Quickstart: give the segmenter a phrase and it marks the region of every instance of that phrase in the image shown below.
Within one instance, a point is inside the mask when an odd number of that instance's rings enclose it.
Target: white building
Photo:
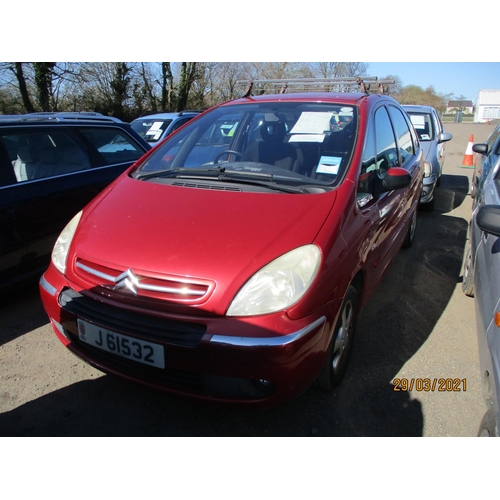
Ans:
[[[446,111],[447,114],[454,113],[459,110],[463,112],[472,114],[474,111],[474,106],[471,100],[455,100],[453,101],[448,101]]]
[[[474,118],[474,122],[485,123],[496,119],[500,119],[500,89],[485,89],[479,91],[475,108]]]

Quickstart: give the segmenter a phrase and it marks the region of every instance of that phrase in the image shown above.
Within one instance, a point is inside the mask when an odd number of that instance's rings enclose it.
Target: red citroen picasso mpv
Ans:
[[[411,246],[415,233],[418,202],[421,196],[423,169],[420,145],[406,113],[394,99],[383,95],[332,92],[248,96],[216,106],[188,123],[138,161],[70,221],[55,245],[50,266],[40,280],[41,297],[57,337],[77,356],[102,371],[169,392],[202,399],[269,406],[302,394],[315,380],[324,389],[333,389],[344,375],[353,342],[357,315],[402,246]],[[333,126],[342,116],[343,128]]]

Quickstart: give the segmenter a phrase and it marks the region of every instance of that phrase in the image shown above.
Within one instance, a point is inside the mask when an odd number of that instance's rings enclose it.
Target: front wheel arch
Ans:
[[[333,328],[330,342],[328,346],[323,367],[317,380],[317,384],[321,389],[329,391],[339,385],[346,372],[354,341],[359,305],[359,297],[358,292],[354,286],[350,285],[343,300],[338,319]]]

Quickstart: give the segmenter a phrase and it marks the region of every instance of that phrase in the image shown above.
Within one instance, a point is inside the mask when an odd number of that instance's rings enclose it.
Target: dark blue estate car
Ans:
[[[150,144],[133,131],[130,126],[115,118],[103,116],[97,113],[44,113],[13,116],[0,116],[0,288],[32,276],[40,275],[49,263],[51,251],[58,235],[70,219],[115,178],[151,148]]]

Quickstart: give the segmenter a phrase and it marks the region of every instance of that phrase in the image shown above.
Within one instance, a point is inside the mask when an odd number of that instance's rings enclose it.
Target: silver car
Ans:
[[[500,157],[484,180],[483,188],[476,199],[469,230],[469,243],[465,258],[462,287],[465,294],[474,298],[475,304],[479,354],[483,387],[489,408],[484,417],[477,435],[484,436],[498,436],[498,427],[500,420],[500,305]]]
[[[477,162],[474,167],[474,172],[471,185],[471,196],[474,200],[473,208],[477,203],[476,197],[477,198],[481,197],[480,193],[483,187],[484,182],[490,170],[500,156],[500,125],[498,125],[484,143],[477,143],[472,146],[473,152],[478,153]]]
[[[157,144],[166,137],[185,124],[200,113],[199,111],[182,111],[184,112],[162,113],[151,114],[140,117],[131,122],[132,129],[148,142],[153,145]]]
[[[432,211],[434,208],[434,195],[436,187],[439,186],[440,180],[445,159],[445,148],[444,143],[452,139],[452,134],[445,132],[440,118],[435,109],[429,106],[411,105],[404,105],[403,107],[409,116],[420,140],[424,156],[424,175],[422,195],[420,202],[421,209]]]

